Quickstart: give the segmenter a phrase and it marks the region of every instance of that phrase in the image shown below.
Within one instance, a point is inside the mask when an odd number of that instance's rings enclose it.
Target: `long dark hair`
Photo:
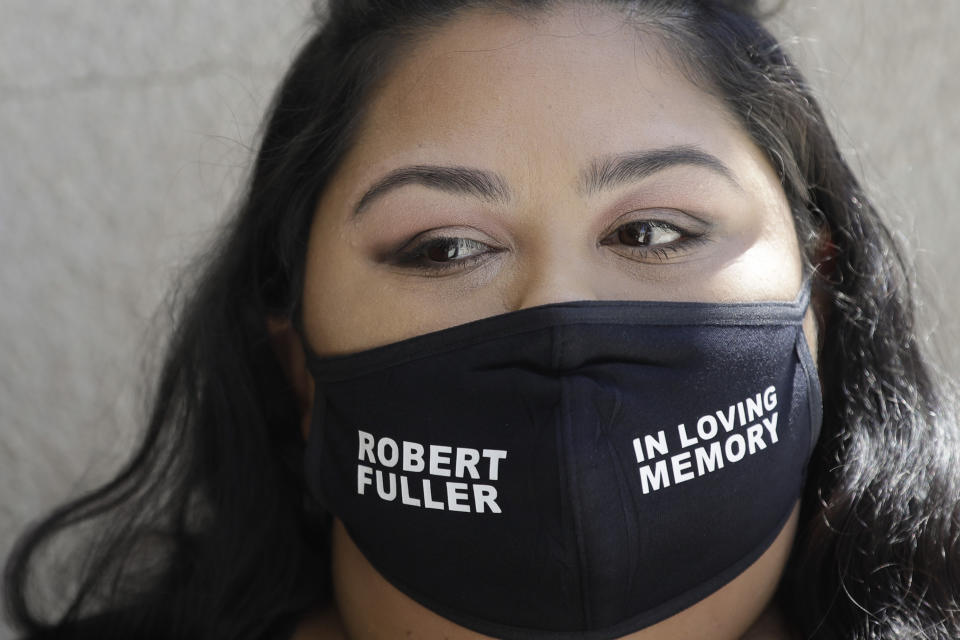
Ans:
[[[564,0],[333,0],[317,9],[318,29],[300,52],[274,98],[241,204],[218,241],[189,272],[174,303],[176,321],[142,441],[130,461],[110,483],[55,510],[21,537],[5,568],[6,604],[11,620],[29,637],[152,638],[284,638],[307,609],[329,601],[329,518],[306,498],[300,465],[303,446],[296,400],[270,347],[266,318],[292,318],[299,309],[308,232],[316,203],[362,120],[371,90],[416,38],[468,7],[487,6],[524,13],[546,10]],[[607,0],[664,42],[693,83],[720,97],[770,159],[785,189],[808,262],[814,267],[822,340],[820,360],[825,412],[822,434],[811,464],[798,537],[777,598],[791,624],[809,638],[960,638],[960,453],[954,411],[937,393],[918,348],[914,329],[910,272],[895,242],[846,165],[803,78],[757,18],[756,2],[709,0]],[[39,567],[66,532],[80,547],[65,557],[83,562],[72,570],[73,589],[56,610],[32,594]]]

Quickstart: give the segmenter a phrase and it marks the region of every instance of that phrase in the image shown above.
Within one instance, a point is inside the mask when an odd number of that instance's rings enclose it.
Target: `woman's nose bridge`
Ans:
[[[597,250],[596,231],[589,222],[594,216],[577,194],[551,191],[534,198],[528,206],[522,208],[522,223],[518,225],[515,248],[517,259],[511,285],[511,305],[514,310],[554,303],[601,299],[605,281],[611,274],[603,267],[602,252]]]
[[[554,303],[582,300],[596,300],[601,298],[600,291],[603,285],[603,276],[593,261],[584,256],[571,251],[550,251],[532,260],[522,267],[516,290],[514,309],[520,309]]]

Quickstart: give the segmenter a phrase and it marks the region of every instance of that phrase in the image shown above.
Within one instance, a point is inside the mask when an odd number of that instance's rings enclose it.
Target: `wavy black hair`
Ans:
[[[332,0],[317,7],[317,29],[300,51],[275,95],[261,134],[259,150],[237,211],[218,240],[187,273],[174,303],[176,320],[143,438],[128,464],[107,484],[55,510],[23,534],[5,566],[6,607],[11,621],[30,638],[282,638],[306,611],[329,600],[329,518],[306,498],[300,464],[303,448],[296,399],[271,348],[265,319],[294,317],[299,308],[309,227],[320,195],[354,137],[373,89],[418,38],[468,8],[485,7],[531,15],[570,0]],[[822,342],[819,356],[825,411],[822,435],[811,462],[797,539],[777,597],[789,622],[803,637],[827,639],[960,638],[960,460],[955,411],[937,391],[918,347],[913,318],[911,272],[893,238],[844,161],[806,82],[774,38],[761,26],[756,2],[712,0],[595,0],[627,13],[636,26],[658,37],[692,81],[723,100],[776,170],[791,206],[801,244],[814,274]],[[43,560],[63,540],[76,541],[65,570]],[[72,584],[69,594],[50,605],[41,587],[52,582]]]

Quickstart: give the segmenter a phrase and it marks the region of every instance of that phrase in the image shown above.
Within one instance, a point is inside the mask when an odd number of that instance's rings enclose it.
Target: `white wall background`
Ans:
[[[214,231],[249,160],[248,149],[272,89],[307,30],[308,0],[0,0],[0,559],[5,557],[16,532],[50,506],[101,480],[121,462],[137,431],[142,370],[152,317],[183,261]],[[960,4],[954,0],[927,0],[922,4],[888,0],[792,0],[771,25],[790,45],[833,117],[841,145],[921,264],[924,325],[932,330],[930,349],[955,376],[960,372],[960,286],[960,155],[960,79]]]

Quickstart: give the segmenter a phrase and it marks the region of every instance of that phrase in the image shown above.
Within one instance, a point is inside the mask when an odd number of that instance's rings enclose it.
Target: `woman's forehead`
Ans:
[[[690,145],[720,158],[749,183],[751,172],[770,170],[763,156],[719,100],[697,87],[678,71],[652,31],[639,29],[618,12],[573,5],[531,21],[503,13],[467,12],[418,41],[398,62],[375,93],[354,146],[341,167],[361,182],[401,165],[421,163],[482,166],[514,178],[520,185],[553,176],[580,173],[585,165],[599,156]]]

